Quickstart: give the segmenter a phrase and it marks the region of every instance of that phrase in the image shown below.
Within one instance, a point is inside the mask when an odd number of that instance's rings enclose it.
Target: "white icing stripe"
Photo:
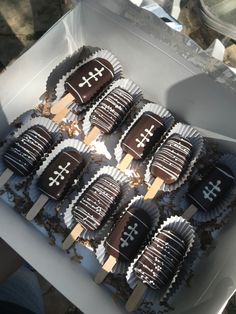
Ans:
[[[64,151],[64,154],[68,155],[70,158],[74,160],[79,164],[81,163],[81,160],[79,159],[77,159],[68,152],[66,151]]]
[[[71,89],[73,89],[76,94],[77,94],[81,101],[81,103],[85,103],[84,102],[80,94],[70,83],[66,81],[65,84],[69,85]]]
[[[164,125],[161,121],[157,119],[153,116],[151,114],[145,113],[146,114],[144,115],[149,117],[158,123],[162,126],[164,126]]]
[[[95,61],[104,67],[109,71],[112,76],[113,79],[114,75],[112,71],[104,64],[98,60],[97,59],[93,60]]]
[[[130,213],[128,214],[134,217],[143,225],[148,229],[149,229],[149,226],[148,226],[141,220],[135,215],[128,210],[127,213]]]
[[[139,154],[133,149],[133,148],[125,143],[124,143],[121,145],[125,146],[129,149],[135,153],[135,155],[136,155],[140,158],[143,156]]]
[[[208,210],[202,205],[204,204],[202,204],[190,194],[187,195],[200,206],[200,208],[206,211]]]
[[[108,242],[106,242],[106,245],[113,249],[113,250],[117,252],[121,255],[127,260],[130,260],[125,256],[127,255],[125,255],[118,250]]]
[[[234,177],[230,174],[225,171],[218,166],[214,167],[219,170],[219,171],[223,173],[228,177],[233,179],[234,181],[235,179],[235,177]]]

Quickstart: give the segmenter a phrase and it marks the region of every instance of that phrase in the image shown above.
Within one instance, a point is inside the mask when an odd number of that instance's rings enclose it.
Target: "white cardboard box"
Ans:
[[[81,0],[75,8],[64,17],[31,48],[0,75],[0,129],[2,137],[7,133],[9,123],[23,112],[36,104],[40,95],[45,91],[45,82],[52,69],[69,54],[83,45],[98,46],[112,51],[119,59],[125,70],[125,75],[138,83],[143,90],[145,98],[159,102],[171,110],[178,118],[199,128],[207,136],[217,140],[224,150],[236,152],[235,126],[236,98],[236,80],[234,75],[221,63],[209,57],[195,44],[189,39],[167,27],[152,14],[141,10],[125,0]],[[49,245],[46,238],[28,222],[0,200],[0,236],[62,293],[86,314],[111,314],[125,313],[124,309],[114,302],[106,289],[102,286],[97,286],[91,278],[98,265],[92,254],[86,261],[86,269],[71,261],[62,250]],[[236,271],[234,239],[236,234],[236,212],[231,221],[223,230],[216,247],[209,256],[203,258],[198,266],[190,288],[184,288],[174,302],[175,310],[172,314],[219,314],[236,288]]]

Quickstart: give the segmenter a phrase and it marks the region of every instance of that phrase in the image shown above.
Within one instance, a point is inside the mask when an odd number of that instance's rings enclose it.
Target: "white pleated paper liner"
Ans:
[[[122,213],[110,232],[108,233],[98,246],[96,250],[96,256],[100,264],[103,265],[109,256],[106,252],[105,248],[105,244],[106,240],[116,225],[125,214],[130,208],[139,208],[144,209],[146,213],[148,213],[151,219],[151,226],[148,235],[147,234],[146,239],[143,243],[139,250],[139,252],[143,250],[144,246],[148,243],[153,235],[158,225],[159,219],[160,214],[157,205],[152,201],[144,201],[144,197],[139,195],[134,197],[127,206]],[[123,274],[126,272],[130,262],[123,262],[117,261],[116,265],[115,265],[111,271],[112,273],[119,274]]]
[[[82,172],[75,181],[75,185],[78,181],[80,181],[84,171],[87,168],[90,161],[90,148],[82,142],[76,139],[66,139],[59,143],[48,156],[45,160],[32,179],[32,181],[29,187],[29,195],[32,202],[36,202],[42,193],[43,194],[38,188],[38,180],[39,178],[50,163],[59,153],[63,151],[67,151],[73,149],[77,151],[81,154],[84,159],[86,163],[86,165]],[[49,216],[54,216],[55,214],[55,209],[59,206],[62,201],[57,201],[49,198],[49,199],[43,208],[44,208]]]
[[[204,146],[204,141],[202,135],[195,129],[189,125],[184,124],[179,122],[180,123],[175,124],[166,137],[162,143],[155,152],[158,152],[161,148],[169,137],[174,134],[178,134],[188,140],[189,140],[192,145],[191,155],[190,160],[187,165],[180,177],[175,183],[171,184],[165,184],[164,182],[160,189],[160,190],[165,192],[169,192],[173,191],[177,189],[187,181],[192,171],[194,166],[201,154]],[[152,175],[150,170],[154,157],[155,153],[150,160],[147,167],[145,175],[145,180],[148,185],[151,186],[155,179]]]
[[[156,289],[151,289],[148,285],[148,289],[145,296],[154,301],[157,297],[161,300],[164,296],[171,295],[171,292],[174,288],[181,271],[184,265],[186,267],[185,271],[189,271],[186,269],[191,267],[191,265],[186,265],[185,261],[193,249],[194,244],[196,235],[194,229],[188,221],[181,217],[176,216],[172,216],[165,221],[160,227],[157,232],[152,239],[155,239],[162,230],[170,230],[175,232],[180,235],[187,245],[187,248],[183,257],[183,261],[178,268],[170,284],[164,289],[160,290]],[[139,279],[137,277],[134,270],[136,264],[138,260],[143,254],[150,243],[149,243],[129,267],[127,272],[126,279],[129,285],[134,290],[136,286]]]
[[[231,154],[224,154],[220,159],[215,162],[217,163],[221,163],[227,166],[232,172],[235,178],[235,183],[233,187],[229,192],[226,198],[221,202],[213,209],[209,211],[198,210],[193,216],[192,219],[197,222],[200,223],[210,222],[211,221],[218,218],[219,219],[225,215],[225,213],[227,213],[231,211],[229,207],[230,203],[234,200],[236,199],[236,156]],[[190,202],[188,201],[186,197],[186,193],[188,192],[189,184],[187,184],[176,194],[175,201],[178,205],[179,203],[181,208],[185,208],[186,209],[190,206]]]
[[[117,169],[113,167],[109,166],[104,166],[97,172],[83,189],[78,193],[65,210],[63,214],[63,218],[64,222],[68,229],[72,229],[77,223],[73,216],[73,212],[72,211],[74,206],[77,202],[83,195],[86,190],[100,177],[104,175],[111,176],[114,180],[120,184],[121,188],[121,197],[116,207],[116,208],[110,216],[102,226],[96,230],[93,231],[85,230],[81,233],[80,238],[87,240],[93,240],[91,239],[101,240],[110,229],[113,222],[115,216],[119,214],[119,212],[134,196],[134,191],[130,188],[129,183],[129,178],[123,173]]]
[[[101,102],[106,98],[108,94],[112,92],[114,89],[119,87],[125,90],[130,94],[132,95],[134,105],[138,103],[142,98],[142,91],[135,83],[128,79],[119,79],[111,84],[107,90],[105,91],[101,97],[99,97],[95,104],[90,108],[88,112],[87,112],[83,122],[83,130],[85,135],[87,135],[92,128],[91,121],[90,123],[90,118],[92,113]]]
[[[164,122],[165,132],[162,137],[163,138],[168,130],[173,126],[175,120],[173,116],[167,109],[160,105],[155,103],[147,103],[137,114],[131,123],[128,127],[125,132],[121,137],[114,151],[115,157],[118,163],[124,158],[125,154],[122,149],[121,145],[124,139],[130,130],[138,120],[144,113],[149,112],[156,114],[162,118]],[[134,162],[140,162],[140,160],[134,160]],[[156,147],[152,148],[155,149],[155,148]]]
[[[72,69],[64,75],[62,77],[59,81],[56,87],[56,100],[54,101],[57,101],[62,97],[65,92],[64,84],[68,77],[72,75],[77,69],[86,63],[96,58],[101,58],[105,59],[111,63],[113,67],[114,71],[114,76],[113,80],[119,79],[122,75],[123,74],[123,70],[121,65],[117,58],[110,52],[102,49],[92,54],[91,55],[79,63],[76,67]],[[87,104],[84,106],[88,106],[88,102]],[[70,108],[73,109],[73,106]]]
[[[20,136],[26,131],[30,128],[34,126],[39,125],[44,127],[50,132],[53,137],[53,144],[50,150],[61,140],[62,136],[61,132],[57,124],[51,120],[47,118],[43,117],[36,117],[38,118],[33,118],[24,123],[21,127],[17,129],[6,138],[6,143],[1,147],[0,152],[0,174],[7,168],[3,161],[2,157],[9,146]],[[22,177],[18,175],[14,175],[14,178],[18,178],[21,180],[25,179],[27,177]],[[40,165],[42,163],[39,163],[39,164],[30,176],[33,175]],[[49,152],[49,151],[45,153],[45,157]],[[43,160],[44,156],[42,159]]]

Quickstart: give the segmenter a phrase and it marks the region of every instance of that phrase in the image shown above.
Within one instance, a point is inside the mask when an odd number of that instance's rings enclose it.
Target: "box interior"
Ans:
[[[8,131],[9,123],[23,112],[32,108],[38,103],[39,96],[45,91],[45,83],[48,76],[55,66],[67,56],[83,45],[97,46],[111,51],[117,56],[124,68],[125,75],[136,82],[143,89],[145,98],[158,102],[172,111],[174,115],[182,121],[193,125],[201,130],[205,136],[215,139],[220,143],[220,147],[236,153],[235,124],[234,120],[235,104],[235,94],[231,89],[215,80],[183,57],[179,55],[153,33],[145,32],[128,21],[127,17],[129,10],[137,10],[137,15],[140,9],[134,7],[126,1],[110,1],[110,5],[119,9],[119,15],[104,7],[97,1],[87,0],[80,1],[76,7],[62,19],[30,49],[10,66],[0,77],[0,103],[1,107],[0,118],[0,131],[3,138]],[[203,312],[210,314],[220,313],[224,304],[235,289],[236,271],[236,265],[234,261],[234,249],[232,240],[236,233],[236,227],[233,216],[231,222],[225,227],[215,248],[208,256],[203,257],[197,267],[196,272],[191,282],[191,288],[185,287],[177,296],[173,304],[175,314],[199,313]],[[88,313],[92,313],[83,300],[78,298],[78,302],[73,296],[72,301],[83,310],[83,304]],[[105,306],[101,299],[97,313],[110,313],[110,308]],[[10,245],[14,246],[13,238],[9,240],[7,232],[1,233],[0,227],[0,234]],[[71,292],[61,286],[57,279],[58,288],[70,299]],[[45,265],[36,265],[43,276],[48,276]],[[112,313],[123,313],[122,308],[116,307]],[[18,244],[17,251],[22,255],[24,250]],[[99,287],[94,287],[94,291],[99,291],[104,289]],[[82,288],[79,283],[80,273],[78,273],[78,287]],[[28,253],[29,262],[34,263]],[[17,215],[13,211],[10,215]],[[15,217],[17,223],[19,217]],[[51,275],[49,281],[53,281]]]

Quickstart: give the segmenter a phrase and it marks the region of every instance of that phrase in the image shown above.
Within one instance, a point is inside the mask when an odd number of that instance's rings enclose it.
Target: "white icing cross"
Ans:
[[[71,163],[69,162],[68,161],[65,167],[64,167],[60,165],[59,164],[58,169],[61,171],[55,171],[52,173],[56,175],[56,177],[55,178],[51,177],[49,177],[49,181],[52,181],[49,184],[50,187],[54,185],[55,184],[56,186],[60,185],[60,183],[59,179],[63,181],[65,178],[63,174],[64,173],[68,174],[69,172],[69,170],[67,170],[68,166],[70,166]]]
[[[138,227],[138,224],[136,223],[135,222],[133,228],[132,226],[128,226],[128,230],[130,230],[130,232],[129,233],[125,232],[124,231],[124,236],[126,236],[126,238],[121,237],[121,243],[122,241],[121,247],[127,247],[129,244],[129,240],[132,241],[134,240],[134,236],[132,235],[137,235],[138,233],[139,232],[135,229]]]
[[[218,194],[216,193],[221,191],[220,187],[221,183],[221,180],[216,180],[218,181],[214,184],[211,180],[209,183],[209,186],[205,186],[203,190],[203,193],[204,199],[208,199],[211,203],[217,195]]]
[[[81,87],[82,87],[87,84],[88,87],[90,87],[93,85],[90,82],[90,80],[95,79],[93,80],[98,81],[98,77],[102,77],[103,74],[101,73],[104,71],[104,67],[101,67],[99,70],[96,66],[94,69],[95,73],[91,72],[88,73],[89,75],[87,79],[84,75],[82,78],[83,82],[79,83],[78,86]]]
[[[140,147],[145,147],[145,142],[149,142],[150,140],[150,138],[153,134],[152,129],[153,131],[154,125],[150,125],[152,126],[148,129],[147,128],[143,131],[147,132],[145,134],[143,133],[140,134],[141,138],[142,139],[138,139],[138,137],[135,141],[139,144],[137,144],[138,149]]]

